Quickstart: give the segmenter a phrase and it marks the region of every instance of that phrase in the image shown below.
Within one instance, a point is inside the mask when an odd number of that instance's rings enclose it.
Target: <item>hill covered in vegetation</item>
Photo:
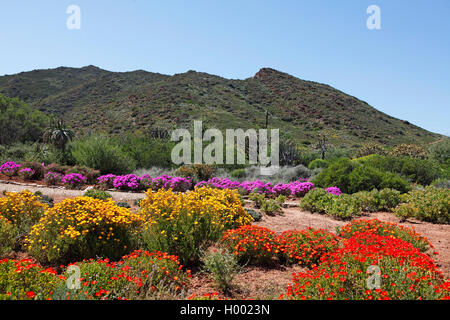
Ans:
[[[123,72],[111,72],[92,66],[80,68],[61,67],[56,69],[38,70],[0,77],[0,93],[7,97],[18,98],[47,115],[54,114],[61,117],[79,133],[99,131],[109,134],[118,134],[122,132],[145,132],[153,128],[191,128],[193,120],[204,120],[204,127],[229,128],[265,128],[266,112],[269,112],[268,128],[280,128],[281,136],[305,145],[313,144],[320,133],[326,134],[341,146],[356,147],[366,142],[375,142],[391,146],[401,143],[423,144],[439,140],[441,136],[422,129],[408,122],[394,118],[379,111],[362,101],[324,84],[303,80],[269,68],[263,68],[252,77],[244,80],[232,80],[205,73],[191,71],[171,76],[143,71]]]

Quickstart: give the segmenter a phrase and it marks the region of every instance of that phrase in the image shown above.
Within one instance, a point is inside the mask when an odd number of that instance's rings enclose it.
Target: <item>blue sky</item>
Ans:
[[[262,67],[271,67],[304,79],[329,84],[368,103],[383,112],[411,122],[431,131],[450,135],[450,1],[360,0],[260,1],[248,0],[206,1],[102,0],[6,1],[0,2],[0,33],[2,45],[0,52],[0,75],[61,66],[81,67],[92,64],[111,71],[129,71],[139,69],[167,74],[181,73],[190,70],[202,71],[228,78],[241,79],[251,77]],[[67,15],[66,10],[69,5],[78,5],[81,10],[81,30],[69,30],[66,26]],[[366,10],[369,5],[378,5],[381,10],[381,30],[369,30],[366,26],[367,15]]]

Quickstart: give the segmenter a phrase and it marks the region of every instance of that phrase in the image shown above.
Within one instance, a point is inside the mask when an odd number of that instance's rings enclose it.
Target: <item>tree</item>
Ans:
[[[325,159],[325,155],[327,151],[329,146],[328,144],[328,140],[325,134],[319,134],[318,139],[318,141],[315,147],[316,147],[316,149],[320,150],[322,160],[324,160]]]

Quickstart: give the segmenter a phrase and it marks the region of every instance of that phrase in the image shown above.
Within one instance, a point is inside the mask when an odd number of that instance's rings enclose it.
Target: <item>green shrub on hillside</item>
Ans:
[[[39,110],[33,109],[23,102],[16,98],[9,98],[0,94],[0,145],[10,145],[16,143],[34,142],[41,140],[45,128],[49,121],[48,117],[43,114]]]
[[[390,154],[396,157],[400,156],[405,156],[409,157],[414,158],[424,159],[428,157],[429,153],[425,148],[419,145],[409,144],[400,144],[393,149]]]

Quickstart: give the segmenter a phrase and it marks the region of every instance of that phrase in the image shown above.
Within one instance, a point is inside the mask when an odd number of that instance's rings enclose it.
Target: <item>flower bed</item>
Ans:
[[[348,299],[353,300],[370,300],[379,299],[383,300],[400,299],[412,300],[423,299],[450,299],[449,290],[449,283],[445,281],[432,259],[410,244],[400,239],[384,236],[379,236],[370,232],[359,233],[345,241],[343,247],[323,257],[320,265],[308,272],[294,274],[292,284],[288,287],[287,293],[280,298],[307,300],[313,299],[320,300]]]

